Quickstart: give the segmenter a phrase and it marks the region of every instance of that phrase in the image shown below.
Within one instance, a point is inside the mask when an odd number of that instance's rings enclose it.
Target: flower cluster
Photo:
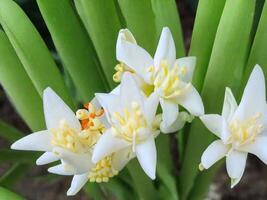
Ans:
[[[200,169],[206,169],[226,154],[227,160],[227,169],[234,185],[239,181],[244,170],[245,163],[248,152],[258,155],[263,161],[267,162],[267,154],[261,149],[267,142],[266,138],[263,134],[266,121],[265,84],[263,74],[260,67],[256,67],[251,76],[239,106],[237,104],[230,90],[227,88],[222,116],[218,115],[204,115],[204,108],[200,95],[191,83],[192,77],[196,63],[196,57],[187,57],[176,59],[176,53],[175,44],[169,29],[163,28],[154,58],[138,44],[129,30],[124,29],[119,32],[116,48],[116,55],[119,62],[115,68],[116,72],[113,76],[114,81],[120,84],[111,93],[97,93],[92,101],[84,105],[84,109],[79,109],[75,114],[51,88],[47,88],[43,94],[43,102],[44,112],[47,129],[29,135],[15,142],[11,147],[12,149],[25,150],[44,151],[45,153],[36,161],[37,165],[43,165],[57,161],[58,165],[48,168],[49,172],[61,175],[73,175],[71,186],[67,193],[69,195],[74,195],[88,182],[107,182],[111,178],[119,173],[130,160],[136,157],[145,173],[153,180],[156,176],[156,166],[157,156],[155,140],[160,133],[172,133],[181,129],[186,122],[191,122],[195,116],[199,116],[208,129],[221,138],[212,143],[204,153],[201,159]],[[182,112],[178,107],[183,106]]]

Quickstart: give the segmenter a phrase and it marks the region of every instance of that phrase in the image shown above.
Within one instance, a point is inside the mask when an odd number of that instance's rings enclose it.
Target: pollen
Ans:
[[[114,169],[113,165],[112,164],[113,155],[111,155],[104,158],[98,162],[97,162],[95,167],[90,170],[88,177],[90,182],[98,182],[96,183],[104,182],[108,182],[109,180],[109,179],[118,174],[118,170]]]
[[[257,135],[261,133],[263,129],[263,125],[260,123],[259,122],[260,117],[261,119],[261,114],[257,114],[246,120],[244,122],[240,122],[236,120],[233,121],[230,125],[230,129],[231,135],[229,139],[228,143],[232,143],[233,146],[238,147],[242,145],[249,144],[254,142]]]

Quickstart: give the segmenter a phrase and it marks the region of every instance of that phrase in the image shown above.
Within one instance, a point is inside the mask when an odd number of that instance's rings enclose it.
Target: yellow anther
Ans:
[[[201,171],[205,170],[205,168],[201,162],[199,165],[199,170]]]
[[[118,170],[116,170],[113,166],[113,155],[112,155],[104,158],[97,163],[94,168],[91,169],[88,176],[90,182],[95,182],[99,183],[103,182],[107,182],[110,180],[108,179],[118,174]]]

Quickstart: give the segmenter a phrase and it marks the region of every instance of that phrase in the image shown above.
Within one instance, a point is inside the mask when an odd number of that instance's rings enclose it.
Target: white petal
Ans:
[[[88,180],[88,173],[83,173],[85,174],[78,175],[74,175],[73,180],[72,178],[71,186],[67,192],[67,196],[73,196],[77,194],[87,182]]]
[[[259,65],[256,65],[253,70],[250,76],[246,86],[239,106],[238,107],[234,116],[234,118],[243,121],[259,113],[260,115],[265,109],[266,103],[265,84],[265,80],[263,72]]]
[[[229,146],[228,145],[224,145],[221,140],[216,140],[210,144],[207,148],[202,155],[201,160],[201,165],[206,169],[210,168],[210,167],[225,156],[229,150]]]
[[[178,98],[178,103],[181,105],[188,111],[193,115],[196,116],[200,116],[204,114],[204,108],[201,97],[196,89],[192,86],[192,85],[188,87],[186,92]]]
[[[120,91],[121,89],[120,88],[120,84],[114,88],[110,93],[110,94],[119,95],[120,95]]]
[[[91,160],[92,156],[90,152],[84,153],[74,153],[70,151],[58,147],[53,149],[53,152],[57,155],[67,164],[73,167],[74,169],[75,174],[81,174],[86,172],[94,165]]]
[[[41,131],[33,133],[22,138],[12,144],[11,149],[21,150],[40,151],[50,151],[52,150],[52,146],[50,142],[50,135],[48,131],[46,130],[42,131]]]
[[[229,152],[226,157],[226,166],[227,172],[230,177],[232,180],[231,188],[232,187],[233,187],[238,183],[242,176],[244,172],[246,164],[247,154],[248,153],[237,151],[238,150],[233,150]]]
[[[62,163],[62,164],[57,165],[53,167],[48,168],[48,172],[55,174],[62,175],[71,176],[69,175],[74,175],[75,173],[75,171],[73,167],[67,164]]]
[[[174,123],[178,116],[179,111],[178,106],[177,104],[169,100],[163,99],[161,97],[160,102],[162,110],[162,118],[163,122],[166,126],[170,126]]]
[[[169,29],[170,28],[164,27],[161,34],[159,42],[157,48],[154,58],[154,61],[155,67],[159,67],[160,66],[160,62],[163,60],[167,61],[169,66],[171,66],[174,64],[176,57],[176,50],[174,41],[171,33]]]
[[[153,66],[153,60],[151,56],[150,56],[148,52],[139,46],[126,41],[121,40],[117,42],[117,49],[116,54],[117,58],[120,62],[124,63],[129,67],[135,71],[139,76],[143,77],[146,82],[151,83],[151,78],[150,80],[151,75],[148,71],[148,67]]]
[[[216,136],[221,137],[223,122],[224,118],[221,116],[217,114],[206,114],[208,115],[204,115],[200,117],[201,120],[210,132],[214,133]]]
[[[109,122],[111,123],[111,117],[112,113],[117,112],[121,113],[120,97],[119,95],[115,95],[110,93],[111,94],[98,93],[94,95],[96,96],[96,97],[104,109],[105,111],[106,116]]]
[[[115,154],[114,152],[113,159],[113,165],[115,169],[119,171],[123,169],[128,162],[135,157],[135,155],[132,151],[132,148],[131,147],[128,147],[126,148],[116,152]]]
[[[144,142],[140,144],[136,145],[136,155],[139,162],[145,173],[153,180],[155,179],[156,172],[156,168],[157,154],[156,149],[155,142],[153,137],[150,137]]]
[[[125,41],[135,44],[137,43],[132,33],[127,29],[121,29],[119,32],[119,34],[117,39],[117,43],[118,45],[121,41]],[[119,45],[118,46],[116,49],[118,49],[117,51],[119,51]]]
[[[161,122],[160,127],[161,132],[166,134],[169,133],[173,133],[183,128],[187,120],[186,120],[188,113],[184,112],[180,112],[182,113],[179,113],[177,118],[175,122],[172,125],[168,126],[164,123],[164,121]]]
[[[77,130],[81,130],[81,126],[79,120],[77,119],[75,114],[64,102],[52,89],[48,87],[44,90],[43,97],[43,102],[44,112],[47,129],[58,128],[61,120],[66,120],[66,121],[73,129]]]
[[[120,94],[121,100],[120,104],[125,108],[125,107],[131,109],[132,105],[133,101],[134,102],[138,103],[143,109],[144,100],[143,95],[142,95],[140,90],[137,86],[137,84],[131,74],[127,72],[125,72],[122,78],[121,85],[121,89]]]
[[[53,153],[51,152],[46,152],[40,156],[36,161],[36,164],[39,165],[43,165],[48,164],[52,162],[54,162],[60,160],[60,158]]]
[[[130,143],[129,143],[124,140],[114,136],[111,129],[108,129],[100,138],[95,146],[92,159],[93,162],[96,163],[103,158],[113,153],[114,152],[118,151],[127,147],[130,146]]]
[[[267,164],[267,153],[266,149],[267,145],[267,136],[259,136],[255,139],[254,143],[246,145],[240,148],[242,149],[240,150],[245,151],[251,153],[255,155],[260,159],[266,164]]]
[[[159,101],[159,97],[157,93],[153,92],[145,101],[144,107],[144,111],[146,116],[146,121],[147,119],[148,124],[152,124],[155,118],[156,112],[158,107]]]
[[[176,60],[174,65],[178,65],[180,69],[181,67],[183,68],[187,71],[185,71],[186,73],[182,76],[182,80],[185,82],[191,82],[194,71],[196,64],[196,57],[192,57],[194,56],[190,57],[186,57],[180,58]]]
[[[230,88],[226,87],[224,101],[222,113],[222,115],[228,122],[232,119],[233,115],[237,108],[237,103],[233,94]]]

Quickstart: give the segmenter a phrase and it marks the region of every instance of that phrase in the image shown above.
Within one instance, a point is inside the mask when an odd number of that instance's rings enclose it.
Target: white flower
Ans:
[[[73,112],[56,94],[50,87],[44,90],[43,98],[43,102],[44,112],[47,129],[33,133],[24,137],[12,144],[11,148],[18,150],[45,151],[45,153],[36,161],[37,165],[41,165],[50,163],[61,159],[62,163],[56,166],[49,169],[50,172],[61,174],[74,174],[83,173],[87,171],[93,164],[91,161],[91,152],[87,152],[88,148],[83,145],[79,140],[79,134],[83,131],[80,123]]]
[[[128,71],[140,77],[148,86],[144,87],[144,84],[140,84],[145,94],[151,93],[151,85],[152,87],[152,92],[157,94],[160,99],[160,103],[163,111],[162,116],[161,130],[164,132],[169,132],[177,130],[184,124],[183,122],[189,118],[187,116],[185,119],[182,117],[178,118],[179,112],[178,104],[182,106],[194,116],[199,116],[204,114],[203,104],[200,96],[196,89],[192,86],[191,81],[196,62],[196,57],[187,57],[176,59],[176,53],[175,44],[170,31],[167,27],[163,29],[155,55],[153,59],[148,52],[136,44],[135,40],[126,39],[134,36],[128,37],[120,36],[121,32],[120,32],[117,44],[117,51],[116,49],[117,58],[125,67],[121,72]]]
[[[250,76],[250,77],[244,91],[239,107],[230,89],[226,88],[225,96],[222,115],[212,114],[202,116],[201,120],[210,131],[220,138],[212,143],[210,145],[204,152],[201,159],[200,169],[207,169],[220,159],[226,156],[226,166],[228,174],[231,179],[231,187],[234,187],[240,180],[243,174],[245,167],[247,156],[248,153],[252,153],[261,159],[267,165],[267,150],[266,152],[267,140],[266,132],[267,124],[267,113],[264,75],[260,66],[256,65]]]
[[[95,147],[93,154],[93,162],[97,162],[104,157],[121,150],[128,148],[136,155],[139,162],[145,172],[151,179],[155,179],[156,163],[156,150],[154,138],[158,135],[159,132],[155,124],[154,125],[157,106],[159,101],[157,95],[152,95],[148,98],[145,97],[138,88],[134,79],[129,72],[124,73],[120,87],[120,95],[108,94],[96,94],[97,99],[104,108],[107,115],[110,126],[99,140]]]

